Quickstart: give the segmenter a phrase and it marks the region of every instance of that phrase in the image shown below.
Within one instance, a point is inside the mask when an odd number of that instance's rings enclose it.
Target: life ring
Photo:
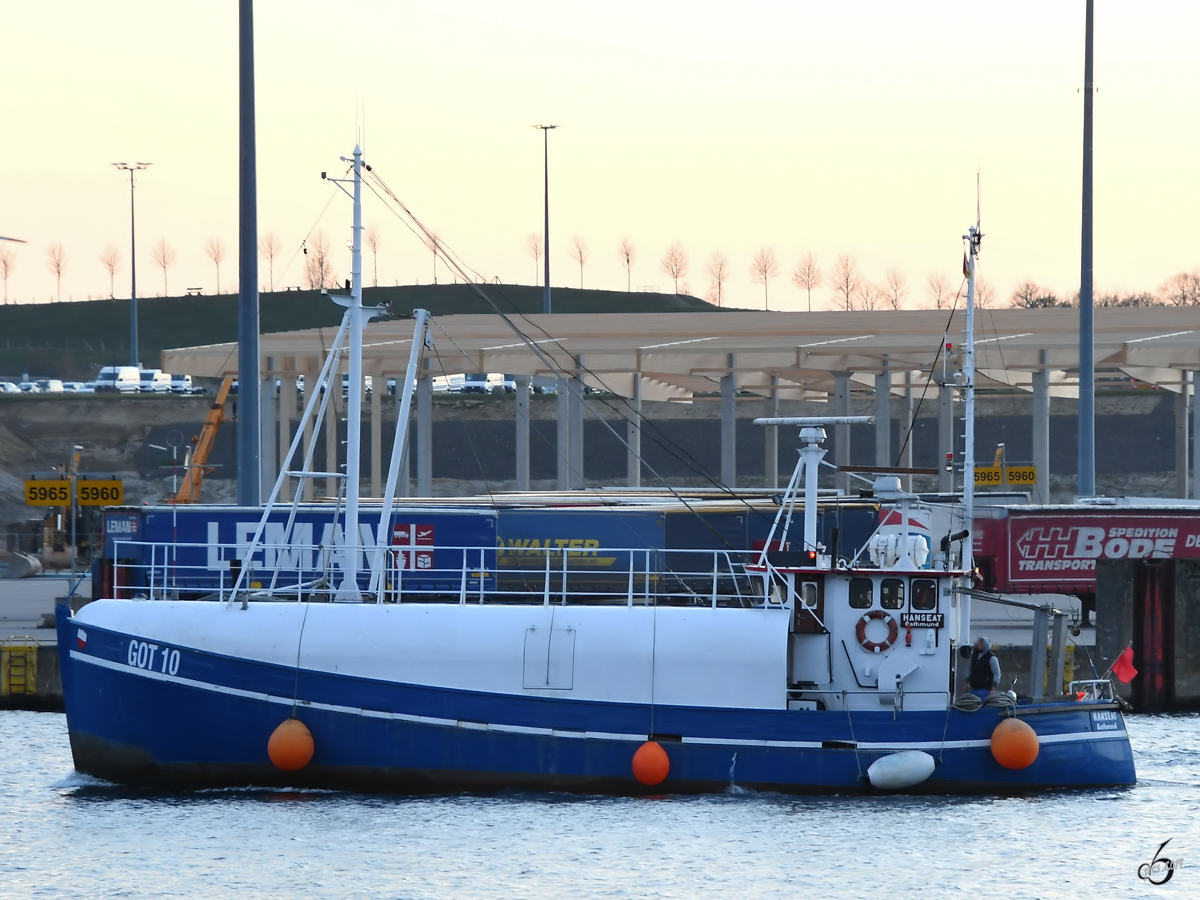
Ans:
[[[856,628],[856,637],[863,649],[870,653],[886,651],[891,648],[898,638],[899,630],[895,619],[883,610],[875,609],[863,615],[858,622]],[[868,641],[866,635],[866,630],[871,620],[881,620],[886,621],[888,628],[888,638],[882,642]]]

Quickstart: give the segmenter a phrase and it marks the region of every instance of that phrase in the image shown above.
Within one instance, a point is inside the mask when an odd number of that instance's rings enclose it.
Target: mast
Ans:
[[[361,554],[359,530],[359,504],[362,380],[362,335],[366,323],[362,301],[362,263],[361,240],[362,225],[361,202],[361,180],[362,150],[357,144],[353,152],[353,204],[351,286],[348,310],[349,318],[349,356],[346,459],[345,560],[343,567],[344,576],[337,594],[338,600],[352,600],[361,599],[357,576]],[[330,422],[327,427],[336,427],[336,422]]]
[[[969,571],[973,568],[973,529],[975,466],[975,374],[974,320],[976,296],[976,271],[981,237],[979,214],[977,209],[977,221],[963,238],[967,243],[964,261],[964,267],[968,282],[962,375],[964,395],[964,472],[963,495],[963,528],[967,533],[962,546],[962,569]],[[960,592],[960,644],[967,645],[970,640],[971,601],[969,595]]]

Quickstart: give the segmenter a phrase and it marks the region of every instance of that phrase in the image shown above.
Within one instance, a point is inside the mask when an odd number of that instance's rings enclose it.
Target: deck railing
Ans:
[[[769,589],[773,578],[785,583],[771,568],[746,571],[762,562],[759,551],[587,547],[525,550],[518,554],[491,546],[388,546],[380,595],[363,599],[391,603],[437,602],[521,604],[678,605],[721,607],[781,606],[787,602],[786,591]],[[229,600],[239,579],[237,600],[320,601],[337,599],[353,554],[358,554],[358,587],[364,593],[370,583],[369,564],[377,552],[376,546],[262,545],[257,559],[243,560],[247,545],[114,541],[112,557],[113,596],[132,598]]]

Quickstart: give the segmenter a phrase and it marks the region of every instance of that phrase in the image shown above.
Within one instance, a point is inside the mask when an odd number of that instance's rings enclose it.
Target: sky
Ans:
[[[702,297],[711,289],[705,260],[719,250],[730,262],[726,304],[762,308],[764,288],[752,281],[748,265],[761,246],[774,249],[782,273],[768,285],[771,309],[802,309],[807,299],[788,277],[797,259],[812,251],[827,269],[839,254],[853,254],[865,278],[882,283],[889,268],[903,270],[910,285],[905,306],[929,306],[926,278],[937,271],[958,287],[963,232],[975,219],[978,172],[984,234],[980,270],[1003,303],[1024,278],[1069,296],[1079,281],[1084,0],[988,3],[766,0],[553,2],[259,0],[255,7],[259,226],[283,245],[274,267],[275,288],[303,284],[302,240],[325,233],[341,278],[349,269],[350,203],[319,175],[339,170],[358,139],[375,170],[442,240],[488,279],[533,283],[537,271],[526,242],[542,228],[542,135],[533,124],[558,124],[550,139],[552,285],[579,286],[581,272],[567,250],[576,235],[589,247],[583,285],[622,290],[627,280],[616,250],[623,237],[634,243],[633,288],[672,289],[658,260],[678,240],[691,260],[681,286]],[[65,250],[62,300],[108,296],[110,278],[98,258],[110,243],[122,254],[114,292],[129,292],[129,183],[111,162],[151,161],[137,186],[139,296],[215,290],[217,271],[203,249],[214,238],[222,241],[221,291],[237,287],[237,1],[43,0],[2,6],[4,127],[0,131],[0,234],[19,237],[7,286],[9,300],[48,302],[57,290],[45,259],[52,244]],[[1178,0],[1136,4],[1096,0],[1095,274],[1098,291],[1153,290],[1174,273],[1200,267],[1196,220],[1200,69],[1195,63],[1200,4]],[[388,209],[368,194],[363,221],[381,234],[377,259],[365,258],[366,284],[428,283],[434,276],[433,257]],[[166,278],[151,256],[161,239],[177,252]],[[832,308],[831,290],[814,290],[813,308]],[[260,286],[269,287],[268,264],[260,259]]]

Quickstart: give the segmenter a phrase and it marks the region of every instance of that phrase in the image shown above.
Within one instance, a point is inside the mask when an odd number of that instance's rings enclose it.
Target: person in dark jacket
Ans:
[[[991,640],[980,636],[975,643],[970,662],[966,685],[968,691],[983,700],[1000,689],[1001,671],[997,657],[991,652]]]

